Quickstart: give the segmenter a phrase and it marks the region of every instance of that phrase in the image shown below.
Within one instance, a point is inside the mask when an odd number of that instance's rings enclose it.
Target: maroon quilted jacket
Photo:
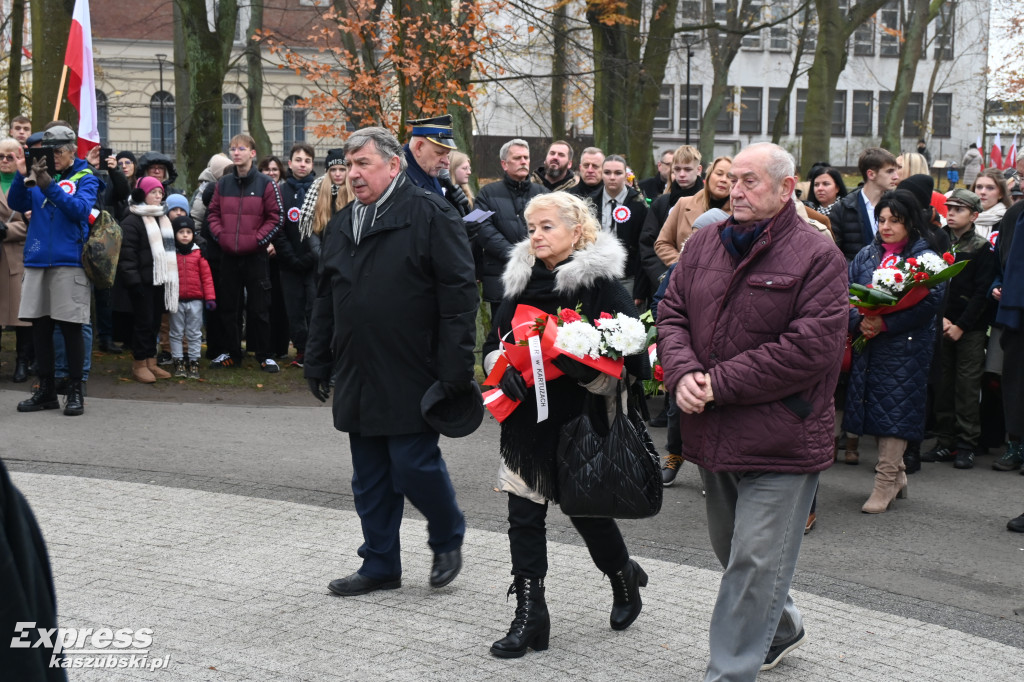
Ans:
[[[236,167],[232,166],[218,182],[207,212],[207,217],[211,235],[225,253],[236,255],[251,254],[263,249],[281,227],[284,214],[279,189],[269,177],[257,171],[254,164],[245,176],[238,177]]]
[[[199,300],[208,301],[216,299],[214,285],[210,267],[197,245],[187,255],[177,254],[177,263],[179,282],[179,300]]]
[[[672,396],[681,377],[694,370],[710,373],[715,402],[698,415],[681,414],[682,456],[711,471],[810,473],[826,469],[833,460],[834,394],[842,359],[848,315],[848,283],[846,261],[838,247],[800,219],[790,201],[757,238],[738,266],[723,244],[721,233],[727,222],[695,232],[686,243],[658,312],[658,352],[665,370],[665,383]]]

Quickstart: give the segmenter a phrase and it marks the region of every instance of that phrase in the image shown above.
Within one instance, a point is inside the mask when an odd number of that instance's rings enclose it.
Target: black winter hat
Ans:
[[[909,191],[915,198],[921,209],[927,209],[931,204],[931,199],[934,188],[934,180],[930,175],[918,174],[909,177],[902,181],[897,185],[897,189]]]
[[[126,150],[119,152],[116,156],[116,160],[120,161],[122,159],[128,158],[134,166],[137,166],[137,160],[133,152]]]
[[[325,162],[325,169],[329,170],[332,166],[345,164],[345,151],[341,148],[334,148],[328,150]]]
[[[457,438],[470,435],[479,427],[483,419],[483,402],[480,387],[474,380],[472,384],[474,390],[450,399],[446,399],[442,384],[438,381],[431,385],[421,400],[421,415],[430,427],[446,437]]]
[[[182,229],[188,229],[195,233],[195,225],[193,219],[187,215],[182,216],[178,216],[171,221],[171,225],[175,234]]]

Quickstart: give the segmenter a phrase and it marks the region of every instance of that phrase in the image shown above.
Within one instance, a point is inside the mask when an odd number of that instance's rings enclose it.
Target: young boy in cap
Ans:
[[[934,401],[937,442],[935,447],[920,458],[927,462],[953,462],[957,469],[972,469],[981,431],[979,394],[984,367],[987,332],[993,313],[992,302],[988,295],[996,272],[995,258],[989,242],[975,231],[974,223],[982,209],[980,197],[969,190],[958,188],[951,193],[946,203],[948,214],[945,230],[951,239],[951,249],[956,261],[969,261],[962,271],[950,280],[942,321],[943,335],[939,350],[941,379]]]
[[[179,284],[179,304],[176,312],[170,314],[170,344],[175,376],[199,380],[199,360],[202,340],[203,310],[212,311],[216,309],[216,299],[213,280],[209,265],[194,241],[194,222],[188,215],[180,215],[171,221],[174,232]],[[187,339],[190,355],[187,359],[183,353],[182,337]]]

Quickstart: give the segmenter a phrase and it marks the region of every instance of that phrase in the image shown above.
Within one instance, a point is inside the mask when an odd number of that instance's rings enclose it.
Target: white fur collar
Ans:
[[[560,293],[575,291],[593,285],[598,279],[605,278],[620,279],[624,273],[627,254],[619,239],[610,232],[598,232],[596,241],[587,247],[574,252],[572,259],[555,269],[555,290]],[[514,246],[502,276],[505,298],[514,298],[524,291],[530,279],[532,269],[536,259],[530,252],[530,239],[525,239]]]

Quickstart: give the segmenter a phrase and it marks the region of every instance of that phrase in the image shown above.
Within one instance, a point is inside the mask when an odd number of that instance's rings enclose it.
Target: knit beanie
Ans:
[[[927,209],[931,204],[931,199],[934,188],[934,182],[932,176],[921,174],[917,174],[909,177],[902,181],[897,185],[897,189],[909,191],[915,198],[921,209]]]
[[[165,201],[168,213],[173,208],[179,208],[183,210],[188,214],[190,211],[190,207],[187,198],[181,194],[175,193],[169,195]]]
[[[136,187],[142,190],[144,196],[148,194],[155,189],[163,189],[163,186],[161,182],[155,178],[150,176],[147,176],[140,179],[137,183]]]
[[[122,159],[128,158],[135,167],[137,164],[137,160],[133,152],[125,150],[120,152],[116,156],[116,160],[120,161]]]
[[[175,235],[182,229],[188,229],[194,232],[195,230],[195,224],[192,218],[186,215],[187,216],[179,216],[171,220],[171,225]]]
[[[334,166],[339,165],[344,165],[345,161],[345,151],[341,148],[334,148],[328,150],[325,162],[325,169],[329,169]]]

